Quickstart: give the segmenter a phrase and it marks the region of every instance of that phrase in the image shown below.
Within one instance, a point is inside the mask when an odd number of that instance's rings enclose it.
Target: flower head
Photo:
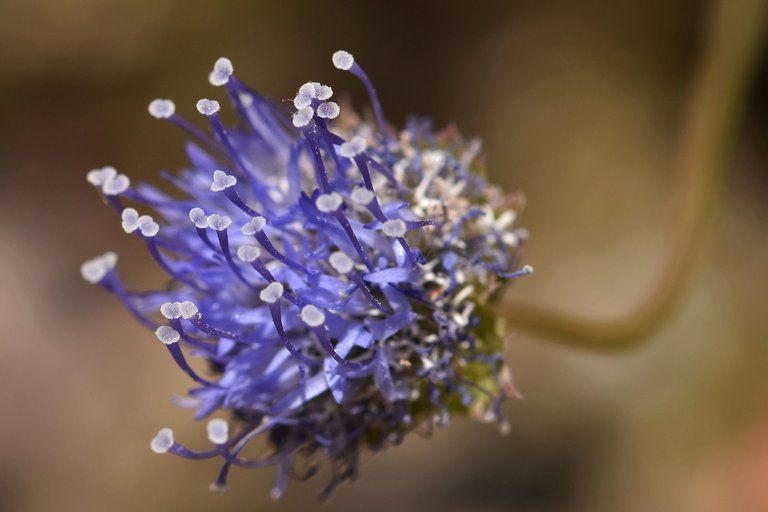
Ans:
[[[219,58],[208,80],[223,88],[239,116],[238,125],[225,127],[219,118],[220,102],[204,98],[195,105],[210,125],[207,132],[178,116],[172,100],[154,100],[149,107],[150,115],[177,124],[196,140],[187,146],[190,168],[169,179],[183,198],[173,197],[146,183],[135,184],[110,166],[89,172],[87,177],[119,215],[124,231],[140,238],[171,280],[148,292],[129,292],[114,269],[117,257],[111,252],[83,264],[82,276],[116,294],[138,320],[152,330],[180,368],[196,383],[189,394],[199,420],[219,411],[230,412],[232,425],[220,418],[208,422],[209,451],[195,452],[176,441],[170,429],[162,429],[151,443],[152,450],[194,459],[218,457],[224,462],[213,487],[224,488],[230,467],[275,466],[278,475],[273,497],[282,495],[290,474],[314,470],[318,453],[330,460],[333,476],[327,490],[356,475],[360,454],[396,444],[411,430],[446,424],[452,416],[465,414],[504,426],[499,404],[515,393],[503,357],[503,345],[498,323],[488,302],[506,279],[532,272],[528,266],[516,271],[518,250],[526,232],[512,227],[519,204],[482,178],[478,142],[464,140],[453,128],[435,134],[426,120],[414,119],[398,134],[385,122],[379,101],[367,76],[349,52],[336,52],[333,64],[358,76],[370,94],[375,123],[342,113],[329,86],[310,81],[300,87],[293,102],[294,112],[286,112],[236,79],[231,61]],[[260,460],[244,457],[243,448],[260,435],[271,451]],[[201,376],[186,363],[189,355],[209,361],[211,375]]]

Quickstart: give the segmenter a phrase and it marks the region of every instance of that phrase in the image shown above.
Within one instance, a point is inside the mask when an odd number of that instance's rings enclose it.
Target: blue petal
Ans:
[[[383,320],[375,321],[368,321],[367,325],[370,331],[376,340],[382,341],[393,335],[406,326],[413,322],[418,316],[414,313],[410,311],[398,313]]]
[[[413,282],[417,280],[418,276],[418,270],[414,268],[392,267],[370,273],[364,276],[364,279],[369,282],[376,283],[388,283]]]
[[[390,402],[407,398],[407,392],[403,387],[396,384],[390,371],[387,357],[383,349],[379,348],[376,352],[374,366],[374,379],[381,393],[386,400]]]

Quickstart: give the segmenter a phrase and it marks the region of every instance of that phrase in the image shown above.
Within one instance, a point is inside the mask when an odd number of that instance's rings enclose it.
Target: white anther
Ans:
[[[175,111],[175,103],[169,99],[154,99],[148,106],[149,114],[153,117],[159,119],[167,119],[174,115]]]
[[[218,418],[209,421],[206,427],[209,441],[215,444],[223,444],[227,442],[229,437],[229,426],[226,420]]]
[[[228,175],[223,171],[219,170],[215,170],[213,174],[212,184],[211,185],[210,190],[214,192],[218,192],[230,187],[234,186],[237,182],[236,176]]]
[[[215,63],[213,69],[209,75],[209,83],[214,86],[221,86],[226,84],[233,73],[233,66],[231,61],[225,57],[220,57]]]
[[[121,214],[121,225],[123,229],[126,233],[131,233],[137,229],[138,229],[138,221],[139,215],[137,211],[133,208],[128,207],[123,210]]]
[[[521,271],[526,273],[528,274],[532,274],[534,273],[534,269],[533,266],[529,265],[524,265],[521,270]]]
[[[367,147],[367,142],[365,138],[361,136],[355,136],[348,142],[343,143],[339,149],[339,154],[343,157],[348,158],[352,158],[364,152]]]
[[[225,215],[212,214],[207,217],[207,223],[210,228],[216,231],[222,231],[226,229],[232,222],[231,218]]]
[[[305,107],[300,109],[293,115],[292,122],[295,127],[300,128],[305,126],[309,124],[312,119],[314,114],[314,110],[310,107]]]
[[[192,221],[197,228],[204,229],[208,227],[207,217],[203,209],[196,207],[190,210],[189,215],[190,220]]]
[[[332,97],[333,91],[331,87],[326,85],[320,85],[315,88],[316,98],[322,101],[326,100]]]
[[[198,308],[193,302],[189,301],[184,301],[179,304],[180,312],[181,317],[185,319],[189,319],[198,314]]]
[[[284,291],[284,286],[280,283],[275,281],[271,283],[261,290],[259,296],[262,301],[270,304],[274,303],[280,299],[283,295]]]
[[[106,178],[102,186],[102,192],[106,195],[117,195],[126,191],[130,185],[130,180],[125,174],[118,174],[117,175]]]
[[[117,261],[117,254],[113,252],[109,251],[109,252],[104,253],[101,257],[103,264],[109,270],[113,269],[116,265]]]
[[[163,326],[158,327],[155,332],[156,337],[162,342],[167,345],[170,345],[178,342],[180,338],[180,333],[173,328],[164,324]]]
[[[309,95],[300,93],[295,96],[293,101],[294,107],[299,110],[307,107],[311,106],[312,101],[312,97]]]
[[[350,272],[354,267],[354,263],[352,259],[346,254],[340,251],[336,251],[331,254],[329,258],[329,262],[334,269],[341,274],[346,274]]]
[[[252,236],[261,231],[266,224],[266,220],[263,216],[258,216],[253,218],[247,223],[243,226],[241,230],[242,234],[248,236]]]
[[[88,182],[95,186],[99,187],[103,185],[108,179],[113,178],[118,174],[117,170],[113,167],[109,166],[104,166],[106,167],[94,169],[88,172],[86,178]]]
[[[158,433],[151,441],[150,446],[151,449],[154,453],[161,454],[167,453],[174,443],[174,438],[172,429],[168,428],[163,428]]]
[[[237,248],[237,255],[240,260],[244,262],[249,263],[254,261],[260,257],[260,247],[253,245],[243,245]]]
[[[341,50],[334,52],[332,57],[332,61],[334,66],[338,69],[343,70],[349,70],[354,64],[354,57],[348,52]]]
[[[137,226],[143,236],[148,237],[153,237],[157,235],[159,231],[159,224],[155,222],[151,216],[147,215],[141,215],[137,220]]]
[[[301,311],[301,318],[305,323],[311,327],[317,327],[321,325],[325,322],[325,316],[323,312],[315,306],[310,304],[303,307]]]
[[[197,111],[204,115],[210,116],[216,113],[220,110],[220,105],[218,101],[203,98],[199,100],[196,104]]]
[[[375,195],[373,192],[363,187],[356,187],[351,194],[351,198],[354,203],[364,206],[370,203],[374,199]]]
[[[312,98],[317,98],[318,89],[320,88],[321,84],[317,82],[307,82],[301,86],[299,90],[299,94],[303,94],[311,97]]]
[[[137,227],[143,236],[149,237],[153,237],[157,235],[159,231],[159,225],[151,216],[147,215],[140,215],[136,221]]]
[[[315,203],[318,210],[324,213],[329,213],[337,210],[343,203],[343,199],[341,195],[335,192],[328,194],[323,194],[317,197]]]
[[[164,302],[160,307],[160,311],[163,316],[167,319],[177,319],[181,317],[181,302]]]
[[[108,252],[103,254],[85,262],[81,266],[81,274],[84,280],[92,284],[95,284],[101,281],[106,275],[110,271],[114,268],[117,262],[117,255],[113,252]]]
[[[331,101],[320,104],[317,108],[317,115],[322,118],[330,119],[334,119],[339,115],[340,111],[340,107],[334,101]]]
[[[393,237],[401,237],[405,234],[407,230],[407,226],[405,222],[401,219],[393,219],[386,221],[383,225],[383,231],[386,236]]]

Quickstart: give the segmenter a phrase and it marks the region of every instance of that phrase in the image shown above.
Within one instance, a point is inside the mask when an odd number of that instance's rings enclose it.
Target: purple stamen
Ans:
[[[170,319],[169,322],[170,326],[176,330],[179,334],[181,339],[182,340],[191,346],[208,351],[215,351],[216,345],[212,343],[207,343],[196,339],[186,334],[181,323],[180,319]]]
[[[311,127],[301,129],[309,145],[315,164],[316,176],[319,184],[324,192],[328,192],[330,189],[328,174],[323,161],[320,145],[315,133],[315,129]]]
[[[188,364],[178,343],[174,343],[170,344],[166,344],[166,347],[181,370],[183,371],[195,381],[207,387],[218,387],[218,385],[206,380],[199,376],[197,374]]]
[[[226,228],[216,231],[217,236],[221,249],[223,255],[228,265],[232,271],[237,277],[238,279],[251,289],[258,290],[248,279],[246,279],[236,262],[234,260],[230,251],[228,237]]]
[[[154,237],[148,237],[141,235],[139,235],[145,242],[150,253],[164,271],[177,280],[202,291],[206,290],[206,288],[193,280],[188,278],[184,275],[176,270],[166,259],[158,249]]]
[[[219,143],[211,138],[204,132],[196,126],[177,114],[173,114],[168,120],[200,142],[216,153],[222,152],[224,149]]]
[[[280,253],[272,244],[266,234],[261,229],[253,235],[262,247],[271,255],[286,265],[293,269],[304,273],[308,275],[314,275],[314,273],[304,266]]]
[[[375,297],[370,290],[364,281],[361,274],[357,271],[349,272],[349,277],[375,307],[384,313],[390,315],[394,314],[394,310],[389,306],[384,304]]]
[[[323,348],[338,364],[347,369],[352,370],[358,370],[363,369],[364,365],[360,363],[352,362],[345,359],[337,353],[327,333],[326,328],[323,324],[319,326],[310,326],[310,329],[317,338]]]
[[[174,444],[169,448],[168,452],[181,457],[192,460],[198,460],[209,459],[223,454],[223,447],[217,447],[217,448],[205,451],[194,451],[187,448],[175,441]]]
[[[374,268],[367,255],[365,250],[355,234],[353,229],[349,221],[340,209],[334,212],[335,217],[346,233],[354,247],[358,255],[359,255],[363,262],[371,272]]]
[[[261,216],[266,218],[269,220],[267,217],[260,213],[247,206],[234,188],[231,187],[224,190],[224,193],[229,200],[236,206],[249,216],[254,217]]]
[[[250,343],[240,335],[231,332],[216,328],[210,325],[203,320],[201,315],[196,315],[188,319],[192,325],[202,332],[212,337],[219,338],[224,338],[243,343]]]
[[[337,68],[350,71],[354,75],[361,80],[367,91],[381,132],[385,136],[389,137],[389,131],[377,93],[371,81],[365,72],[349,53],[340,51],[335,53],[333,57],[334,64]]]
[[[269,305],[271,316],[279,337],[286,349],[299,361],[301,365],[316,366],[322,363],[322,359],[316,359],[310,358],[301,353],[289,339],[283,327],[281,313],[281,309],[278,301],[277,301]]]
[[[149,329],[153,331],[157,328],[157,324],[144,315],[135,305],[132,295],[124,287],[116,271],[110,271],[101,282],[101,285],[107,290],[115,294],[121,301],[133,316],[141,323]]]

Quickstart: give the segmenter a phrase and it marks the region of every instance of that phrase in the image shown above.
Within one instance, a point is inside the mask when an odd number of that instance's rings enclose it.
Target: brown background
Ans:
[[[191,446],[204,446],[204,428],[168,402],[188,384],[150,334],[133,322],[114,299],[80,281],[79,263],[110,248],[119,251],[126,281],[137,288],[152,286],[161,276],[136,239],[125,234],[84,178],[87,169],[111,163],[135,179],[153,180],[157,169],[183,166],[182,135],[145,114],[148,100],[161,95],[175,98],[180,112],[196,120],[195,99],[220,93],[207,86],[206,75],[217,56],[230,56],[240,77],[276,99],[291,98],[299,84],[311,79],[328,83],[361,106],[365,100],[361,85],[330,66],[330,54],[341,47],[354,53],[376,83],[389,118],[400,125],[408,113],[432,114],[438,126],[454,120],[466,134],[483,137],[493,180],[526,192],[530,205],[521,222],[534,234],[525,258],[538,272],[515,285],[514,298],[605,318],[628,310],[646,288],[664,251],[674,170],[671,164],[680,114],[700,47],[707,4],[688,0],[509,2],[196,2],[176,0],[5,0],[0,13],[0,322],[0,511],[315,510],[320,482],[292,485],[282,503],[269,502],[270,472],[235,471],[228,494],[208,493],[217,465],[152,455],[147,442],[161,426],[171,426]],[[671,321],[643,347],[626,354],[605,356],[563,348],[521,334],[514,337],[507,357],[526,400],[506,405],[513,431],[504,438],[491,428],[459,419],[428,442],[415,438],[366,462],[359,482],[341,488],[327,510],[374,511],[768,511],[768,395],[767,348],[768,156],[768,61],[763,61],[715,223],[700,256],[693,283]]]

